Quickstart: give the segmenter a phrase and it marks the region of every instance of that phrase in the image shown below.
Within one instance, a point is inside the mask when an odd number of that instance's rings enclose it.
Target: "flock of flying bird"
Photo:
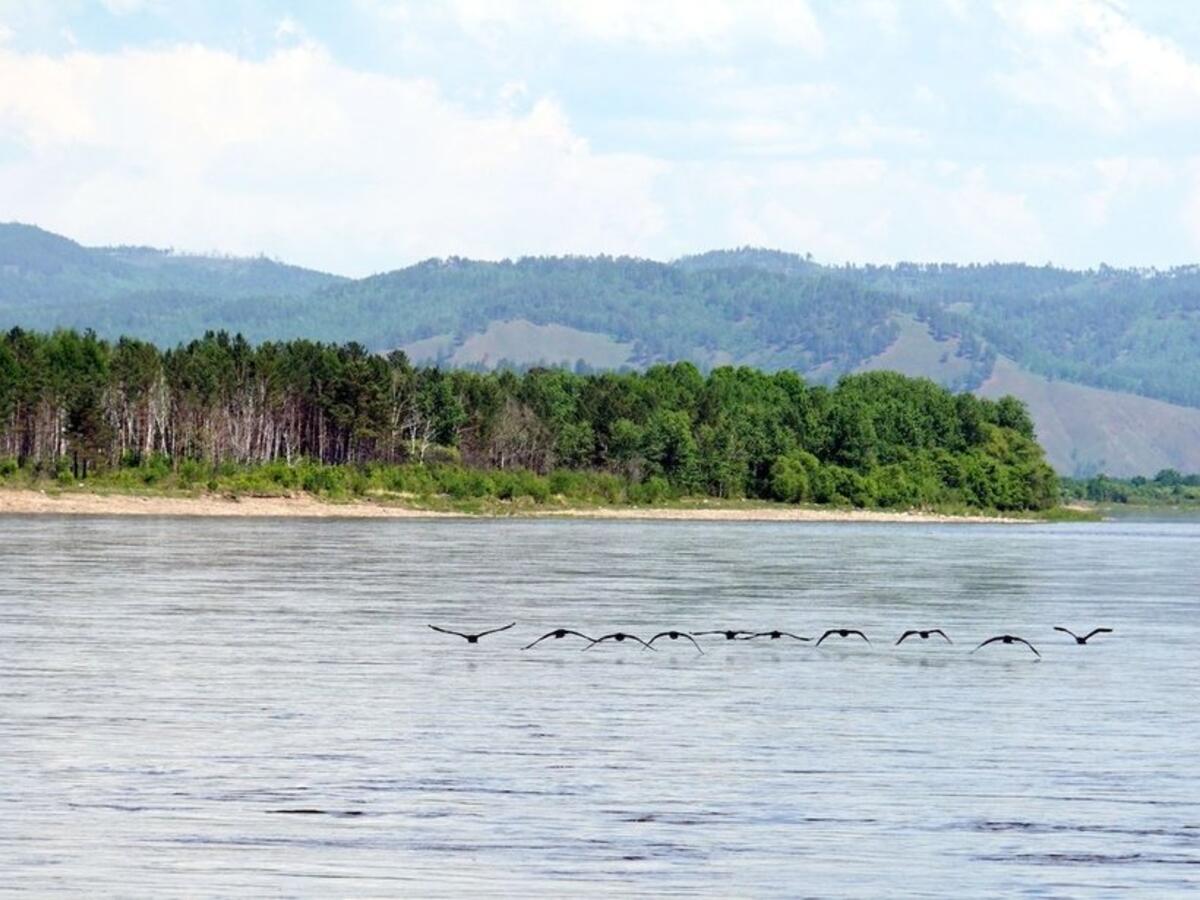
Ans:
[[[763,638],[774,640],[786,638],[802,642],[811,642],[812,638],[778,630],[759,632],[735,629],[688,632],[673,630],[663,631],[646,640],[627,632],[615,632],[594,638],[573,629],[558,628],[548,632],[522,648],[528,651],[547,639],[559,640],[569,636],[580,638],[588,643],[580,649],[585,651],[607,641],[621,643],[629,641],[639,644],[645,649],[655,650],[654,643],[661,639],[689,641],[700,654],[704,652],[695,637],[721,635],[726,640],[752,640]],[[465,633],[433,625],[427,626],[435,631],[464,638],[469,644],[476,644],[483,637],[512,629],[518,623],[514,622],[504,626],[476,633]],[[1041,653],[1028,641],[1015,635],[1001,634],[984,640],[970,652],[974,652],[993,643],[1023,644],[1040,659]],[[905,631],[894,644],[898,646],[913,636],[925,641],[935,634],[948,643],[954,643],[941,628],[920,630],[914,629]],[[833,628],[825,631],[813,646],[818,646],[831,637],[845,638],[855,636],[870,644],[870,639],[861,630],[848,628]],[[1078,645],[1085,645],[1094,635],[1111,633],[1113,628],[1099,627],[1082,636],[1060,626],[1055,626],[1054,630],[1068,634]]]

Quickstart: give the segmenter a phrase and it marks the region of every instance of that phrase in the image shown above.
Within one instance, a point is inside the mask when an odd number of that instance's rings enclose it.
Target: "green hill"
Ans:
[[[183,340],[198,327],[215,324],[236,330],[266,307],[275,320],[283,319],[296,299],[345,279],[262,258],[219,257],[181,254],[145,247],[89,248],[30,225],[0,224],[0,324],[37,328],[68,327],[93,329],[99,333],[114,336],[125,333],[171,342]]]
[[[128,334],[169,346],[211,329],[243,333],[251,341],[299,338],[360,342],[371,350],[405,349],[415,361],[481,368],[547,363],[589,368],[643,368],[655,363],[688,360],[705,369],[726,363],[795,370],[824,383],[854,371],[889,368],[929,377],[956,390],[977,390],[1003,381],[1028,394],[1037,426],[1058,429],[1059,439],[1048,444],[1054,464],[1067,473],[1150,474],[1163,464],[1186,470],[1200,469],[1200,453],[1188,438],[1192,412],[1200,406],[1200,268],[1077,271],[1017,264],[958,265],[825,266],[795,254],[750,248],[707,253],[667,263],[623,257],[528,258],[512,261],[434,260],[354,281],[267,260],[196,256],[138,247],[90,248],[27,225],[0,225],[0,326],[91,328],[105,338]],[[1088,386],[1097,394],[1045,389],[1045,384]],[[1120,430],[1133,421],[1143,431],[1136,442],[1123,438]],[[1058,406],[1082,402],[1090,421]]]

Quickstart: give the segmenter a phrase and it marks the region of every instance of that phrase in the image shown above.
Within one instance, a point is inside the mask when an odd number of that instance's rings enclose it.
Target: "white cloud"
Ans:
[[[574,132],[556,105],[539,100],[524,114],[471,115],[449,102],[428,82],[364,74],[341,67],[316,46],[303,44],[255,62],[196,46],[105,55],[29,56],[0,50],[0,132],[26,148],[26,158],[0,165],[0,218],[32,221],[92,242],[156,242],[188,248],[265,252],[345,272],[388,267],[425,256],[468,252],[488,256],[527,252],[580,252],[601,247],[636,253],[662,228],[662,212],[649,197],[660,163],[633,154],[597,154]]]
[[[1200,66],[1169,40],[1143,31],[1120,9],[1101,0],[999,0],[997,11],[1016,36],[1013,46],[1019,65],[997,78],[1002,89],[1023,102],[1086,122],[1101,131],[1120,132],[1142,122],[1169,122],[1200,117]]]
[[[760,165],[733,163],[713,165],[691,164],[677,173],[679,196],[670,204],[682,217],[698,222],[701,233],[688,236],[698,245],[679,248],[679,252],[751,244],[812,253],[820,260],[890,262],[898,259],[958,261],[1043,258],[1046,235],[1024,191],[1000,188],[985,170],[946,163],[897,163],[874,157],[828,160],[777,162]]]
[[[12,30],[2,22],[0,22],[0,45],[4,44],[12,38],[13,34]]]
[[[705,102],[673,121],[646,115],[643,127],[664,137],[660,157],[593,147],[536,81],[496,79],[465,108],[433,81],[360,72],[337,61],[299,29],[288,26],[275,53],[256,61],[196,45],[58,56],[0,51],[0,220],[27,220],[89,243],[140,243],[271,256],[351,274],[397,267],[431,255],[500,256],[563,253],[627,253],[658,258],[749,243],[810,252],[832,261],[1047,259],[1084,266],[1102,258],[1098,235],[1136,260],[1200,246],[1200,172],[1180,174],[1177,163],[1138,159],[1124,152],[1094,153],[1037,165],[927,158],[945,151],[937,133],[914,130],[900,112],[858,105],[844,83],[763,84],[728,63],[692,86]],[[1152,208],[1169,229],[1170,250],[1146,228],[1118,231]],[[915,102],[936,106],[950,102],[917,85]],[[705,146],[721,147],[717,153],[673,154],[674,148]],[[1047,18],[1029,26],[1035,30],[1067,27]]]

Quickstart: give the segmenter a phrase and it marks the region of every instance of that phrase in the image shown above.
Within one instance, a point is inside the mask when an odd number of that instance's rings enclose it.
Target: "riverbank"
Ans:
[[[513,517],[691,521],[978,523],[1026,523],[1037,519],[975,514],[957,515],[923,511],[893,511],[808,507],[756,502],[716,501],[657,506],[555,506],[527,503],[502,503],[451,506],[401,498],[379,498],[332,501],[301,492],[286,496],[241,496],[207,493],[171,496],[0,488],[0,515],[171,516],[332,518]]]

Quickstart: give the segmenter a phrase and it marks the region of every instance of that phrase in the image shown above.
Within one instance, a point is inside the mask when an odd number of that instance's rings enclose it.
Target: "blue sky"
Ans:
[[[390,269],[433,255],[496,257],[548,253],[626,253],[659,258],[748,243],[807,253],[826,261],[941,260],[1163,266],[1200,259],[1200,18],[1192,4],[1090,0],[856,0],[774,3],[761,0],[577,0],[493,0],[313,2],[0,1],[0,219],[32,222],[90,243],[147,243],[189,250],[258,253],[352,275]]]

